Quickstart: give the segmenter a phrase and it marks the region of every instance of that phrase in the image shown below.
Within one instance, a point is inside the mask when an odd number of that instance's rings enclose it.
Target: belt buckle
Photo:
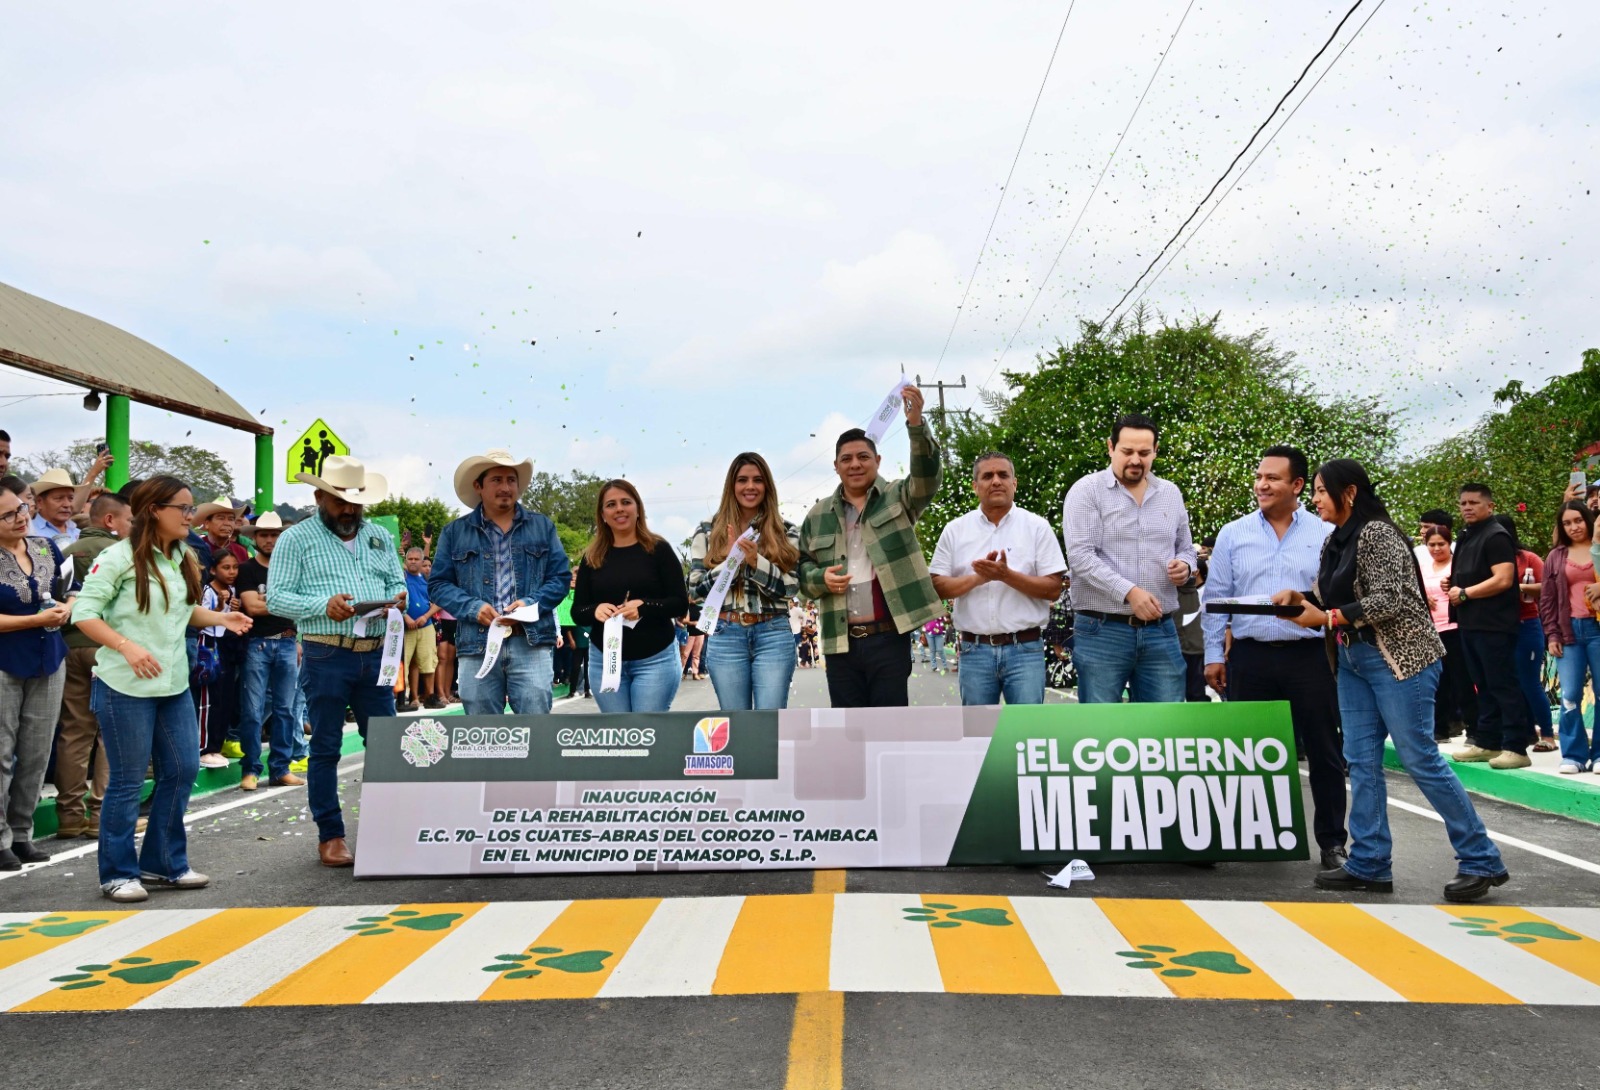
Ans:
[[[848,626],[847,633],[848,637],[852,639],[858,639],[865,638],[868,634],[866,625],[855,625],[853,626]]]
[[[1349,629],[1340,629],[1335,633],[1335,638],[1341,647],[1349,648],[1353,642]]]

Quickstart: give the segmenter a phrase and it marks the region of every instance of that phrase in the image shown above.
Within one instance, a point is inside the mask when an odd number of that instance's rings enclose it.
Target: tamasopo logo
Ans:
[[[693,753],[685,757],[684,775],[689,776],[730,776],[734,774],[734,757],[730,755],[720,755],[730,742],[731,724],[728,717],[706,717],[696,723],[693,733]]]
[[[426,718],[414,721],[408,725],[402,735],[400,744],[402,756],[408,763],[421,768],[429,767],[443,759],[450,746],[448,732],[437,719]]]

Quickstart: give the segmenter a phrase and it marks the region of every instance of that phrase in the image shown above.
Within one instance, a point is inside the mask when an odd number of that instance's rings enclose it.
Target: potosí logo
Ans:
[[[656,740],[654,728],[563,728],[556,733],[557,742],[562,748],[562,756],[573,757],[606,756],[632,757],[648,755]]]
[[[524,726],[458,726],[452,728],[450,749],[454,758],[526,758],[530,752],[531,728]]]

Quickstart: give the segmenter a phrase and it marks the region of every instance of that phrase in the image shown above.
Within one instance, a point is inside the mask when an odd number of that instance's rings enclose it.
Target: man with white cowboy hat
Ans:
[[[224,552],[231,552],[241,565],[249,558],[249,552],[238,540],[238,528],[244,521],[245,515],[249,508],[249,504],[237,504],[225,496],[198,506],[191,524],[201,530],[212,553],[213,563]]]
[[[453,476],[457,495],[471,510],[444,527],[436,544],[429,589],[433,602],[457,618],[458,683],[466,715],[499,715],[509,702],[514,714],[548,714],[552,704],[553,652],[557,634],[554,614],[569,590],[569,563],[554,523],[547,516],[525,510],[519,501],[532,476],[532,460],[517,461],[507,451],[496,449],[463,460]],[[490,626],[498,623],[511,627],[486,675],[478,679],[488,648]],[[537,604],[538,619],[530,622],[499,622],[500,615]]]
[[[379,683],[384,641],[381,621],[362,638],[354,635],[355,603],[381,602],[401,607],[405,599],[405,581],[394,542],[384,529],[363,519],[363,508],[387,498],[386,478],[368,471],[358,458],[334,455],[327,458],[320,475],[302,472],[295,479],[313,486],[318,513],[280,533],[268,569],[266,604],[270,614],[296,623],[302,641],[304,685],[312,731],[308,777],[308,804],[318,827],[320,860],[326,867],[352,866],[337,790],[337,776],[346,707],[352,711],[364,740],[370,718],[394,715],[393,689]]]
[[[56,543],[61,550],[78,540],[81,530],[72,518],[75,509],[77,485],[73,481],[68,470],[64,468],[52,468],[31,483],[36,514],[32,522],[32,534]]]
[[[247,637],[241,680],[241,790],[256,790],[262,770],[260,749],[263,727],[268,727],[269,749],[267,772],[272,786],[299,786],[306,783],[289,768],[299,721],[295,713],[299,683],[298,648],[294,621],[271,614],[265,602],[271,561],[279,536],[288,525],[276,512],[269,511],[239,528],[238,535],[253,542],[257,555],[241,565],[237,583],[244,611],[255,622]]]

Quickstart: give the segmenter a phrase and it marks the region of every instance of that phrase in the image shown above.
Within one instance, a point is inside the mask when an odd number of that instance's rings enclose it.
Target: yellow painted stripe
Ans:
[[[358,1004],[447,935],[464,920],[484,907],[479,903],[401,905],[386,914],[386,922],[368,923],[368,934],[352,930],[351,937],[250,1000],[245,1006]],[[450,915],[457,917],[436,931],[402,926],[388,926],[399,920],[427,920]],[[402,910],[416,914],[408,917],[395,915]],[[352,912],[351,927],[361,926]]]
[[[185,976],[309,911],[305,908],[235,908],[218,913],[110,963],[109,968],[89,971],[81,965],[77,974],[87,972],[90,979],[104,982],[94,986],[70,989],[71,982],[63,982],[57,988],[12,1009],[19,1012],[40,1011],[101,1011],[126,1009]]]
[[[499,973],[479,998],[485,1000],[569,998],[594,998],[661,902],[658,898],[574,901],[534,940],[523,947],[507,947],[506,954],[528,953],[528,960],[522,963],[528,971],[538,971],[536,976],[512,978],[512,973]],[[541,966],[540,959],[571,958],[586,954],[590,957]],[[536,952],[533,948],[548,948],[550,952]]]
[[[747,896],[724,949],[712,990],[714,994],[754,994],[828,992],[833,918],[833,896],[819,893],[806,895]]]
[[[1515,1004],[1518,1000],[1351,904],[1270,903],[1270,907],[1411,1002],[1442,1003]]]
[[[997,896],[954,896],[922,895],[923,906],[956,906],[937,910],[941,914],[928,926],[946,992],[958,993],[1061,995],[1053,978],[1016,915],[1008,898]],[[975,922],[951,917],[951,913],[988,909],[989,913],[981,919],[1005,919],[1009,924]],[[933,926],[941,922],[958,924],[953,927]]]
[[[90,933],[133,914],[126,911],[110,912],[60,912],[27,922],[0,917],[0,935],[17,936],[0,939],[0,970],[67,942],[81,935]]]
[[[844,893],[846,889],[846,871],[841,869],[835,870],[820,870],[813,873],[813,893],[828,894]]]
[[[845,995],[840,992],[821,991],[797,994],[789,1051],[785,1090],[842,1090],[842,1051]]]
[[[1547,919],[1524,909],[1494,905],[1461,905],[1457,906],[1438,906],[1442,911],[1459,918],[1491,919],[1495,922],[1487,926],[1501,934],[1534,939],[1532,943],[1509,943],[1549,963],[1574,974],[1592,983],[1600,984],[1600,942],[1558,925]],[[1553,929],[1574,938],[1566,939],[1539,936],[1536,932],[1519,934],[1501,930],[1507,925],[1530,924]],[[1480,937],[1483,942],[1506,942],[1505,938]]]
[[[1149,951],[1148,961],[1161,961],[1161,967],[1142,970],[1152,972],[1180,998],[1251,999],[1291,999],[1291,995],[1180,900],[1095,899],[1097,904],[1128,941],[1129,952],[1145,944],[1171,948],[1171,952]],[[1231,955],[1233,961],[1250,971],[1243,973],[1220,971],[1205,964],[1204,955]],[[1229,965],[1225,958],[1213,958],[1213,965]],[[1174,972],[1194,975],[1165,975]]]

